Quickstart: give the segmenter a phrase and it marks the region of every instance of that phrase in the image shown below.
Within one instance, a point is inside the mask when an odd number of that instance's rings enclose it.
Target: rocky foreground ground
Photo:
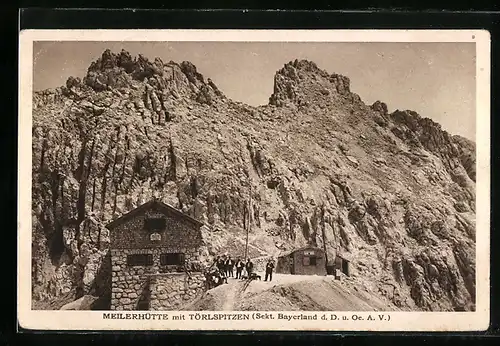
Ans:
[[[252,107],[227,98],[209,78],[205,78],[191,62],[164,62],[160,58],[132,57],[129,53],[105,51],[89,68],[83,79],[70,77],[65,86],[33,94],[33,170],[32,180],[33,252],[33,306],[60,306],[64,298],[70,301],[88,294],[98,297],[104,305],[109,296],[109,270],[106,266],[109,240],[106,223],[155,196],[209,225],[204,244],[211,255],[227,251],[236,256],[243,254],[248,201],[252,199],[250,245],[250,257],[272,255],[306,245],[314,245],[325,249],[330,259],[336,251],[352,258],[353,278],[357,287],[367,286],[379,300],[399,309],[471,311],[475,305],[475,142],[449,134],[438,124],[412,111],[398,110],[391,113],[382,101],[368,106],[352,91],[347,77],[322,70],[311,61],[299,60],[288,62],[274,76],[274,90],[267,105]]]
[[[389,301],[372,292],[369,287],[360,285],[344,277],[342,281],[336,280],[330,276],[317,276],[274,274],[272,282],[260,281],[243,281],[229,278],[228,283],[210,290],[194,302],[185,306],[184,310],[199,311],[385,311],[396,311],[401,310]]]

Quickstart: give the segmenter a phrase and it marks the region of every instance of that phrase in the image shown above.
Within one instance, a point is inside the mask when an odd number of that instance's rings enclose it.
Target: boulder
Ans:
[[[99,298],[89,295],[85,295],[78,299],[61,307],[60,310],[91,310],[92,304]]]

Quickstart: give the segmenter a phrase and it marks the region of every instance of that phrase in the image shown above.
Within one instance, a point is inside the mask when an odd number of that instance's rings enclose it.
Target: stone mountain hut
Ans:
[[[298,249],[282,254],[278,258],[276,269],[276,273],[302,275],[327,275],[326,268],[326,258],[324,250],[316,247],[303,247],[305,248]]]
[[[202,239],[201,229],[204,224],[170,206],[159,201],[153,200],[138,207],[105,226],[110,230],[110,245],[112,272],[111,303],[110,310],[175,310],[194,299],[205,290],[205,278],[198,263]]]

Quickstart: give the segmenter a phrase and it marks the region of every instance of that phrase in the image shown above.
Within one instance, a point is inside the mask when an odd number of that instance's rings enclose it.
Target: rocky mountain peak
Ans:
[[[347,96],[351,95],[349,78],[335,73],[330,74],[326,71],[321,69],[312,61],[296,59],[285,64],[280,70],[276,72],[274,79],[274,91],[270,98],[269,104],[279,106],[283,106],[289,103],[303,105],[307,98],[320,101],[322,99],[331,99],[332,96],[339,95]]]
[[[176,113],[182,113],[197,104],[212,106],[227,99],[210,78],[205,79],[203,75],[198,72],[196,66],[188,61],[184,61],[179,64],[173,61],[163,62],[161,58],[157,57],[152,61],[140,53],[135,58],[127,51],[123,50],[116,54],[107,48],[98,59],[91,63],[83,79],[71,76],[66,80],[66,85],[52,90],[36,91],[33,96],[34,108],[42,107],[47,104],[53,104],[70,99],[79,103],[81,101],[103,99],[102,106],[110,107],[114,98],[119,97],[122,101],[127,103],[132,100],[134,113],[140,114],[144,118],[151,118],[153,123],[160,124],[167,122],[175,118]]]
[[[215,101],[225,99],[225,97],[215,84],[209,79],[205,79],[191,62],[185,61],[179,64],[172,61],[165,63],[158,56],[152,61],[140,53],[135,58],[127,51],[123,50],[118,53],[114,53],[107,48],[97,60],[91,63],[82,81],[71,76],[66,84],[67,89],[89,87],[97,92],[130,89],[138,89],[151,87],[167,98],[171,97],[175,98],[186,97],[202,103],[210,104]]]

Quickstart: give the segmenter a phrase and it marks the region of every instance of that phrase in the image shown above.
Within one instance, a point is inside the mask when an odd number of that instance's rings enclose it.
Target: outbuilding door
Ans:
[[[345,275],[349,276],[349,262],[345,260],[342,260],[342,271]]]
[[[295,274],[295,266],[294,255],[292,255],[294,254],[290,255],[288,259],[289,263],[290,270],[291,274]]]

